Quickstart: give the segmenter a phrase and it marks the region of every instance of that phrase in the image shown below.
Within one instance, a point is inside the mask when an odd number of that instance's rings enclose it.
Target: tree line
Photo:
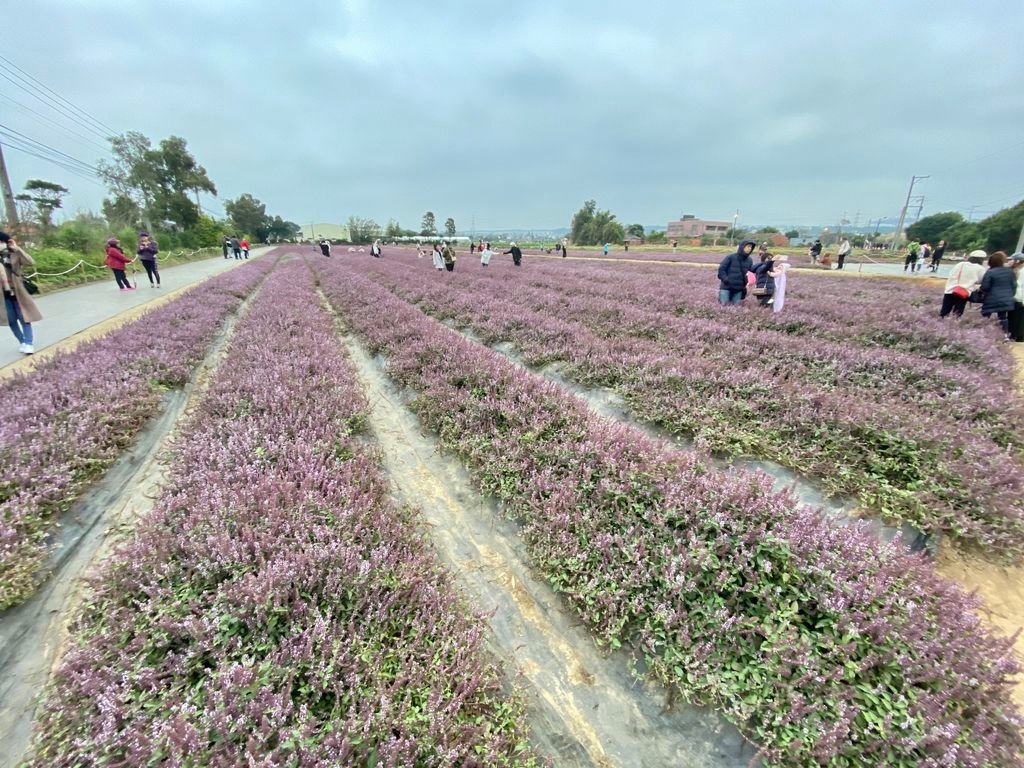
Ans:
[[[941,212],[923,218],[907,228],[906,235],[910,239],[933,244],[945,239],[948,250],[964,250],[983,249],[989,252],[1002,251],[1010,254],[1016,246],[1024,220],[1024,200],[1013,206],[1005,208],[978,222],[967,221],[959,212]]]

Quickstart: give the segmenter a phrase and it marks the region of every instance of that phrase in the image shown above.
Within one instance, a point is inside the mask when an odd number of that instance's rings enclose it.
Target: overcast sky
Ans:
[[[219,198],[205,197],[204,206],[222,215],[222,201],[248,191],[267,203],[269,211],[299,222],[343,222],[351,213],[416,228],[424,210],[455,218],[460,228],[563,227],[585,199],[594,198],[626,223],[660,224],[685,213],[757,223],[822,223],[898,215],[911,174],[931,174],[920,186],[928,212],[975,207],[975,218],[1024,198],[1024,3],[1009,0],[970,2],[742,2],[489,0],[291,0],[34,0],[6,5],[3,56],[113,129],[141,131],[156,141],[173,133],[184,137],[219,189]],[[11,99],[68,126],[73,124],[0,77],[0,123],[80,159],[94,163],[103,153],[12,104]],[[6,152],[15,188],[34,176],[60,181],[72,190],[67,209],[99,208],[104,189],[32,157]]]

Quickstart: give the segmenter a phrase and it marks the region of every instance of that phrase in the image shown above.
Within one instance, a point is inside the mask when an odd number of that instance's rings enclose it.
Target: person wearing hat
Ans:
[[[106,265],[112,269],[117,285],[121,291],[129,291],[134,290],[127,278],[125,272],[126,266],[131,262],[126,256],[120,246],[118,238],[109,238],[106,244]]]
[[[1024,342],[1024,253],[1017,252],[1010,256],[1010,265],[1016,277],[1016,289],[1014,299],[1014,307],[1010,312],[1008,318],[1008,330],[1010,338],[1015,342]]]
[[[18,342],[20,351],[24,354],[34,354],[32,323],[40,321],[42,316],[24,284],[24,269],[34,267],[34,260],[18,246],[14,238],[4,232],[0,232],[0,262],[3,267],[0,271],[0,286],[3,292],[6,312],[4,318]]]
[[[160,277],[156,260],[156,256],[158,252],[158,247],[156,241],[151,238],[147,232],[143,231],[139,233],[139,240],[137,248],[137,256],[141,261],[146,270],[151,286],[151,287],[160,288]]]
[[[513,262],[516,267],[521,266],[522,256],[522,252],[515,242],[511,242],[509,250],[504,252],[505,255],[512,254]]]
[[[975,250],[970,253],[967,259],[952,269],[946,281],[940,313],[940,317],[944,318],[951,313],[958,317],[962,316],[970,295],[978,288],[986,271],[984,261],[988,258],[985,250]]]

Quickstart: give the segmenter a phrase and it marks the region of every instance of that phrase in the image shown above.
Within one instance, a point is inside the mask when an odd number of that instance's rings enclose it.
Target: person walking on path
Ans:
[[[439,243],[435,243],[433,247],[432,260],[434,267],[439,271],[443,271],[445,267],[443,256],[440,247]]]
[[[135,290],[131,285],[125,273],[125,268],[132,261],[126,257],[120,246],[118,238],[109,238],[106,244],[106,265],[111,268],[118,286],[121,291],[127,291]]]
[[[241,249],[239,240],[236,236],[231,238],[231,246],[235,260],[241,260]]]
[[[511,242],[509,250],[504,252],[504,255],[512,254],[514,266],[518,267],[521,266],[522,258],[522,252],[515,242]]]
[[[790,266],[788,262],[788,256],[784,254],[777,256],[774,273],[774,277],[775,289],[773,305],[773,313],[780,313],[784,307],[787,281],[787,272]]]
[[[962,316],[971,293],[978,288],[986,271],[984,264],[987,254],[982,250],[975,250],[970,253],[968,259],[952,269],[946,281],[940,313],[940,318],[944,318],[951,313],[958,317]]]
[[[326,257],[331,257],[331,245],[329,241],[325,238],[320,241],[319,245],[322,255]]]
[[[567,239],[563,238],[561,245],[561,252],[562,258],[567,258]]]
[[[450,242],[446,242],[443,249],[442,254],[445,269],[449,272],[454,272],[455,264],[457,257],[453,248]]]
[[[921,244],[918,252],[917,271],[918,273],[922,273],[927,262],[931,254],[931,247],[929,243],[926,242]]]
[[[1008,314],[1013,309],[1017,286],[1016,277],[1013,270],[1006,266],[1006,254],[1000,250],[989,256],[989,269],[982,279],[980,289],[983,300],[981,311],[981,315],[987,318],[994,314],[998,317],[1003,333],[1008,335]]]
[[[720,280],[719,299],[719,304],[738,304],[746,297],[747,273],[754,269],[751,256],[756,244],[753,240],[743,240],[739,245],[736,252],[728,255],[723,259],[718,268],[718,279]]]
[[[250,246],[247,240],[243,238],[241,241],[240,246],[243,253],[244,259],[248,259],[249,257]]]
[[[4,318],[18,342],[20,351],[24,354],[30,355],[34,353],[34,340],[32,324],[41,320],[42,316],[24,283],[24,269],[34,267],[36,262],[27,253],[18,246],[16,240],[4,232],[0,232],[0,262],[3,266],[0,270],[0,286],[3,292],[6,312]]]
[[[817,264],[820,258],[823,246],[819,238],[812,244],[809,250],[809,254],[813,264]]]
[[[906,272],[909,266],[912,275],[914,273],[918,257],[918,253],[920,246],[916,240],[912,240],[907,245],[907,250],[904,265],[904,272]]]
[[[490,243],[488,243],[480,250],[480,262],[482,267],[487,267],[493,255],[493,251],[491,249]]]
[[[223,255],[224,259],[229,259],[229,252],[231,245],[231,241],[229,237],[225,235],[222,245],[223,251]]]
[[[844,266],[845,260],[851,251],[851,245],[849,239],[844,237],[839,247],[837,253],[837,270],[842,270]]]
[[[1010,338],[1015,342],[1024,342],[1024,253],[1016,252],[1010,258],[1010,265],[1014,272],[1016,279],[1016,288],[1014,300],[1014,307],[1008,315],[1008,329]]]
[[[946,241],[941,239],[933,251],[931,257],[931,263],[930,268],[933,273],[937,273],[946,248]]]
[[[139,233],[139,240],[136,253],[146,270],[151,286],[151,287],[160,288],[160,277],[156,260],[156,256],[159,251],[156,241],[151,238],[147,232],[143,231]]]

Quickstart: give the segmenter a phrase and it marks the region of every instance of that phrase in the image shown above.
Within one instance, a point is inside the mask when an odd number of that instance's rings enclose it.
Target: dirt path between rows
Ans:
[[[115,546],[130,535],[137,521],[151,511],[164,485],[166,470],[164,455],[174,436],[176,427],[201,400],[226,351],[235,326],[261,287],[257,287],[227,320],[190,382],[182,389],[167,393],[161,413],[141,432],[133,447],[126,451],[96,485],[82,497],[62,519],[40,588],[24,603],[0,615],[0,768],[13,768],[23,760],[29,746],[35,714],[68,641],[69,624],[85,594],[87,579]]]
[[[755,752],[732,727],[715,713],[678,704],[669,707],[665,690],[635,680],[625,653],[605,655],[597,650],[588,632],[566,611],[557,595],[533,572],[515,524],[504,518],[495,503],[480,496],[461,462],[442,453],[436,440],[423,434],[419,423],[385,373],[380,360],[373,360],[353,337],[345,335],[345,344],[371,405],[369,426],[380,447],[397,502],[417,506],[428,523],[436,549],[479,609],[493,612],[489,620],[491,649],[515,677],[517,669],[524,686],[534,744],[560,767],[659,767],[673,765],[714,768],[749,766]]]

